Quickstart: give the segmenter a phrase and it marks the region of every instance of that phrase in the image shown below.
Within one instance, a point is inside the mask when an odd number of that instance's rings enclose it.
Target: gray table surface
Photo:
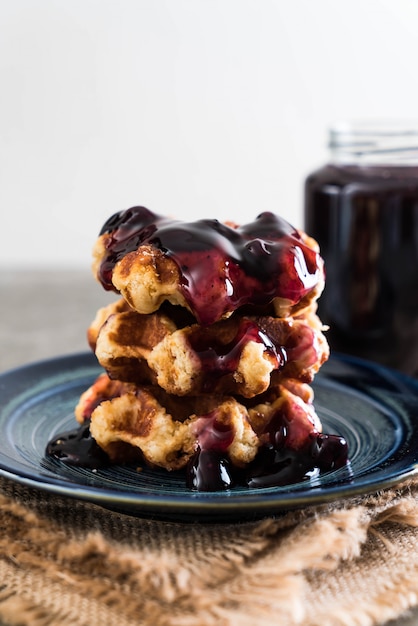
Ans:
[[[95,282],[88,268],[84,271],[78,270],[58,271],[50,270],[36,271],[32,270],[10,271],[6,268],[0,271],[0,372],[36,361],[89,350],[85,333],[98,308],[116,299],[115,294],[107,293]],[[386,626],[418,626],[418,608],[404,618],[387,623]]]
[[[96,282],[87,267],[86,271],[8,271],[4,269],[0,271],[0,372],[30,362],[87,350],[86,331],[98,308],[116,299],[116,295],[105,291]]]

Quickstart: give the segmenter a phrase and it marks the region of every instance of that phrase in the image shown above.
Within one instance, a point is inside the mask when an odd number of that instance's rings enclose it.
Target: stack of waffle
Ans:
[[[314,409],[311,382],[330,352],[316,310],[316,301],[324,286],[323,266],[316,242],[271,213],[262,213],[253,223],[241,227],[208,219],[187,223],[160,217],[139,206],[112,216],[104,226],[95,245],[93,272],[104,288],[116,291],[121,298],[98,312],[88,331],[88,342],[105,371],[81,397],[75,412],[80,424],[89,420],[91,434],[113,463],[142,463],[171,470],[187,469],[188,484],[194,489],[211,490],[243,483],[253,486],[284,484],[301,479],[315,467],[331,469],[344,458],[338,441],[321,434],[321,423]]]

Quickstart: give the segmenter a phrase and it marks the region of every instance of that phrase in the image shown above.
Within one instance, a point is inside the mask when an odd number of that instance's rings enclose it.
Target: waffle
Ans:
[[[81,396],[74,414],[84,430],[88,424],[93,443],[113,463],[143,464],[171,471],[186,469],[187,482],[193,489],[208,490],[225,489],[236,483],[259,487],[268,487],[303,480],[315,468],[326,471],[346,463],[346,446],[342,438],[324,434],[313,404],[312,381],[330,352],[315,306],[324,285],[324,268],[316,242],[271,213],[262,213],[252,223],[242,226],[210,220],[187,223],[163,218],[140,206],[112,215],[102,228],[93,251],[93,273],[105,289],[115,291],[121,298],[98,311],[87,332],[88,343],[105,371]],[[54,447],[60,459],[68,457],[64,448],[69,437],[61,437]]]
[[[243,227],[220,223],[216,220],[202,220],[192,223],[185,223],[161,217],[142,207],[136,207],[111,217],[104,226],[93,250],[93,273],[106,289],[117,291],[133,309],[142,314],[154,313],[165,301],[187,308],[201,325],[209,325],[229,315],[242,305],[260,306],[271,304],[277,317],[285,317],[301,311],[318,298],[324,286],[323,264],[316,242],[271,213],[261,213],[254,222]]]
[[[320,432],[321,426],[313,408],[311,395],[307,386],[295,380],[291,385],[281,385],[271,389],[265,397],[261,396],[258,403],[251,406],[233,397],[208,394],[184,399],[169,395],[156,386],[135,386],[128,384],[116,384],[105,375],[101,375],[93,385],[80,399],[76,412],[81,423],[89,414],[91,434],[113,463],[139,462],[144,461],[149,465],[174,470],[185,467],[198,448],[208,450],[222,450],[234,466],[243,467],[253,461],[260,446],[266,442],[271,435],[270,428],[278,432],[283,425],[287,425],[286,444],[289,449],[296,450],[303,448],[311,435]]]
[[[113,379],[140,384],[157,384],[170,394],[183,395],[199,395],[206,392],[239,395],[250,397],[263,393],[270,385],[272,372],[281,378],[289,377],[310,382],[321,365],[328,357],[328,345],[322,332],[320,321],[313,312],[303,317],[282,319],[265,316],[244,316],[235,314],[208,327],[190,324],[178,329],[173,317],[161,311],[146,315],[135,312],[122,300],[99,311],[88,332],[90,344],[94,350],[99,362]]]

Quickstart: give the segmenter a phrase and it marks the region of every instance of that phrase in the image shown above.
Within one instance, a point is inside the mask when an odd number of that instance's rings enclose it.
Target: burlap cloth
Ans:
[[[142,519],[111,512],[94,505],[29,489],[1,478],[0,507],[1,526],[0,553],[0,617],[7,625],[147,626],[307,625],[365,625],[380,624],[399,615],[418,601],[418,481],[372,495],[287,513],[282,516],[244,524],[182,524]]]
[[[225,525],[182,524],[145,520],[114,513],[94,505],[33,490],[0,478],[0,622],[9,626],[191,626],[354,625],[369,626],[393,620],[418,602],[418,481],[402,485],[399,489],[294,512],[257,522]],[[0,370],[86,347],[85,330],[98,306],[106,303],[102,290],[93,288],[89,271],[9,271],[0,273]]]

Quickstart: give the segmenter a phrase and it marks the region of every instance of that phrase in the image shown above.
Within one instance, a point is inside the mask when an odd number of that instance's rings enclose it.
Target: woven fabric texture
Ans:
[[[418,481],[372,495],[287,513],[282,516],[244,524],[183,524],[146,520],[108,511],[98,506],[29,489],[2,478],[0,484],[0,619],[9,626],[49,626],[57,624],[84,626],[230,626],[238,624],[246,626],[298,625],[311,626],[375,625],[393,619],[418,602]]]

